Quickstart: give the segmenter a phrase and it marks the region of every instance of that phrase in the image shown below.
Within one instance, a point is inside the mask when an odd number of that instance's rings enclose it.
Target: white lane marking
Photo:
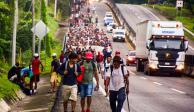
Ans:
[[[142,79],[146,80],[148,78],[143,77],[139,77]]]
[[[160,18],[158,17],[149,10],[148,9],[141,6],[142,8],[148,12],[153,16],[156,18],[154,19],[160,20]]]
[[[160,86],[162,85],[164,85],[158,82],[152,82],[155,84]]]
[[[44,111],[49,109],[47,108],[40,108],[36,109],[25,110],[22,112],[31,112]]]
[[[130,71],[129,70],[130,74],[135,75],[136,75],[134,72]]]
[[[172,90],[179,93],[183,94],[187,94],[185,92],[172,88],[170,89]]]
[[[106,96],[106,92],[105,91],[99,83],[99,91],[105,96]],[[93,80],[93,82],[96,86],[96,81],[94,77]],[[124,108],[124,106],[121,111],[122,112],[126,112]],[[106,97],[108,101],[109,101],[109,97]]]

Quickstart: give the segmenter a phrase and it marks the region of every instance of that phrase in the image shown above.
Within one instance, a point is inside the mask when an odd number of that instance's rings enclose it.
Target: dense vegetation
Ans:
[[[31,14],[32,7],[31,0],[19,0],[19,22],[17,26],[17,57],[21,56],[20,55],[20,53],[25,54],[25,55],[26,56],[22,55],[23,62],[28,63],[27,60],[29,60],[32,55],[31,51],[32,49],[32,34],[31,30],[32,26],[32,12]],[[50,28],[50,32],[47,36],[46,42],[47,50],[47,55],[50,56],[52,49],[53,40],[55,37],[55,33],[58,27],[57,21],[58,20],[63,20],[67,17],[69,16],[69,0],[58,0],[58,11],[57,20],[56,19],[53,18],[54,2],[56,0],[49,0],[48,7],[45,4],[45,0],[42,0],[42,8],[40,10],[40,2],[41,0],[35,0],[35,17],[36,23],[41,19],[40,15],[42,15],[42,19],[47,25],[47,23],[51,23],[53,24],[48,24],[49,30]],[[14,0],[0,0],[0,60],[6,63],[11,63],[12,42],[13,28],[14,5]],[[42,44],[42,48],[44,51],[44,44],[45,42],[43,40]],[[38,41],[38,39],[36,39],[36,45],[37,47]],[[36,47],[36,53],[38,49]]]
[[[182,16],[180,17],[179,17],[175,14],[177,14],[177,10],[175,6],[176,6],[176,1],[178,0],[114,0],[115,2],[119,3],[123,3],[140,4],[151,4],[149,5],[154,6],[155,9],[159,11],[162,15],[166,16],[168,19],[173,20],[178,20],[184,23],[185,26],[190,30],[194,32],[194,0],[184,0],[184,8],[183,6],[182,12],[181,12],[178,14]]]
[[[6,75],[8,70],[11,66],[11,62],[12,42],[13,32],[14,10],[14,0],[0,0],[0,67],[0,98],[7,96],[14,95],[14,91],[20,88],[9,81],[7,79],[7,75]],[[40,7],[41,1],[41,0],[35,0],[35,21],[36,23],[41,19],[46,23],[50,31],[46,37],[46,43],[44,38],[42,44],[41,60],[42,59],[46,59],[43,62],[46,68],[46,71],[48,71],[50,66],[51,59],[50,57],[52,52],[58,51],[56,52],[59,53],[61,48],[61,45],[56,41],[56,37],[55,32],[57,31],[58,27],[58,21],[60,21],[66,19],[69,15],[70,10],[69,3],[70,0],[58,0],[58,3],[57,18],[54,18],[54,6],[55,0],[47,0],[48,1],[48,6],[46,5],[45,0],[42,0],[42,5]],[[18,0],[19,2],[19,16],[17,28],[17,42],[16,46],[17,46],[16,52],[17,56],[17,61],[21,61],[19,62],[25,65],[24,66],[28,65],[30,60],[32,56],[32,35],[33,35],[31,31],[32,25],[32,11],[31,13],[32,7],[31,0]],[[36,52],[38,52],[38,38],[36,38]],[[45,42],[46,44],[46,55],[44,51],[45,49]]]
[[[140,4],[148,3],[151,4],[159,4],[157,3],[161,4],[164,4],[174,6],[176,5],[176,1],[178,0],[114,0],[115,2],[120,3],[125,3]],[[188,9],[194,13],[194,0],[184,0],[184,7]]]

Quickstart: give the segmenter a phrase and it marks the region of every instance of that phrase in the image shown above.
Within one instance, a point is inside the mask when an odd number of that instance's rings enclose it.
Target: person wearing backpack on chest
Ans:
[[[109,55],[106,60],[102,69],[103,74],[102,75],[102,79],[104,79],[104,86],[106,86],[106,81],[108,70],[109,70],[111,65],[112,65],[112,59],[111,55]],[[108,91],[104,91],[106,92],[106,96],[108,96]]]
[[[80,85],[81,90],[80,94],[81,98],[81,104],[82,112],[86,112],[90,112],[90,107],[92,100],[93,84],[93,77],[95,77],[97,84],[95,88],[96,92],[99,88],[99,79],[98,77],[97,68],[94,62],[92,61],[93,57],[92,53],[90,52],[86,52],[85,57],[87,59],[83,62],[84,70],[85,68],[84,73],[84,75]],[[87,97],[87,110],[85,111],[85,100]]]
[[[63,86],[64,91],[63,89],[64,105],[64,112],[67,112],[67,107],[69,99],[71,101],[72,111],[73,112],[75,112],[76,103],[77,99],[77,90],[78,92],[77,83],[77,77],[80,73],[81,75],[81,70],[79,65],[77,63],[77,54],[73,53],[72,52],[69,56],[69,61],[67,61],[60,66],[57,71],[58,71],[58,73],[62,76]]]
[[[106,84],[105,89],[105,91],[108,91],[109,88],[109,99],[112,112],[121,112],[123,105],[124,102],[126,98],[126,94],[127,96],[129,92],[129,88],[128,84],[129,86],[128,76],[129,76],[126,68],[121,63],[121,58],[119,56],[115,56],[113,59],[113,64],[110,68],[107,74]]]
[[[51,72],[50,79],[51,87],[49,91],[51,93],[56,91],[57,83],[58,76],[57,71],[57,70],[60,65],[60,63],[56,56],[57,56],[56,53],[53,53],[52,56],[53,59],[51,63]]]

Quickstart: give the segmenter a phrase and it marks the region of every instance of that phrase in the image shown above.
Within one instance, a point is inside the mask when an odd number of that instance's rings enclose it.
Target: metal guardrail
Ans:
[[[129,43],[130,43],[133,48],[135,48],[135,44],[134,39],[135,41],[134,37],[136,36],[136,33],[131,27],[123,16],[119,9],[116,5],[114,1],[112,0],[110,0],[105,3],[110,7],[112,11],[115,15],[116,19],[118,19],[118,21],[117,21],[119,25],[125,26],[124,27],[127,31],[126,35],[127,35],[128,38],[126,38]]]

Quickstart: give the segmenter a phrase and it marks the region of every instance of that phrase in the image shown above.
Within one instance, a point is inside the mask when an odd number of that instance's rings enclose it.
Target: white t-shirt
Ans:
[[[111,75],[111,71],[109,68],[107,75],[106,73],[107,77],[110,77],[109,90],[118,91],[120,88],[125,87],[124,78],[122,73],[121,66],[117,69],[114,69],[113,67],[112,76]],[[127,70],[125,66],[123,67],[124,71],[124,76],[128,75],[127,74]]]
[[[104,77],[106,79],[107,75],[109,74],[109,68],[108,71],[106,71],[106,67],[110,68],[111,65],[111,62],[110,63],[107,62],[107,60],[105,61],[106,64],[105,64],[105,66],[104,66],[104,63],[102,67],[102,71],[104,72]],[[107,66],[105,67],[105,66]]]

